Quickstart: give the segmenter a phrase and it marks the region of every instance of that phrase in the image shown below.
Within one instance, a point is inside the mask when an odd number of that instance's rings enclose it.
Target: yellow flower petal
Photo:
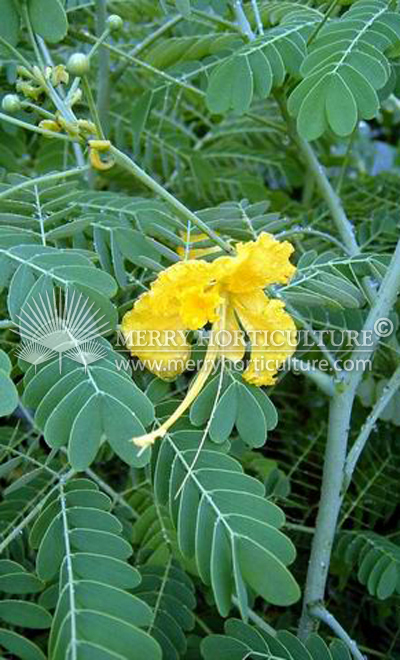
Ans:
[[[220,257],[213,262],[215,276],[223,290],[232,293],[247,293],[274,283],[287,283],[295,272],[295,268],[288,259],[294,250],[293,246],[288,242],[279,242],[272,235],[263,232],[255,242],[239,243],[235,246],[237,251],[237,257]]]
[[[162,316],[154,318],[144,310],[144,305],[142,300],[140,312],[136,307],[124,316],[121,324],[121,328],[125,338],[126,344],[132,355],[138,357],[147,369],[159,377],[168,380],[177,376],[185,370],[190,354],[190,345],[186,339],[185,329],[178,316]]]
[[[295,351],[297,334],[295,325],[292,318],[284,309],[284,303],[279,300],[269,300],[261,290],[250,294],[235,296],[233,302],[235,309],[244,328],[249,337],[252,346],[250,363],[242,377],[251,384],[259,386],[273,384],[279,368]]]
[[[180,317],[185,328],[192,330],[200,329],[208,322],[214,322],[218,316],[216,312],[220,299],[218,291],[214,286],[215,282],[212,265],[204,261],[189,260],[189,261],[176,263],[159,274],[152,286],[148,295],[150,299],[150,305],[155,316],[162,315],[176,315]],[[142,305],[139,298],[138,306]]]
[[[214,285],[212,267],[205,261],[188,261],[175,264],[161,273],[153,283],[149,292],[144,293],[136,302],[133,309],[124,316],[121,326],[128,347],[133,355],[137,356],[149,370],[164,379],[173,378],[185,370],[190,353],[190,346],[186,338],[186,331],[199,329],[209,321],[214,322],[218,317],[217,309],[221,299],[217,289]]]

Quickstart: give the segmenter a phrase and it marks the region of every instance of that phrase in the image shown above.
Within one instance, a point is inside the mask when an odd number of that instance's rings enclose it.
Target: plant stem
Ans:
[[[68,102],[68,98],[65,93],[63,87],[60,85],[57,92],[50,84],[49,88],[49,92],[53,101],[64,117],[69,121],[76,122],[76,118]],[[44,40],[40,37],[38,37],[38,44],[43,56],[45,63],[51,67],[55,67],[52,58]],[[74,153],[76,162],[78,167],[85,167],[85,162],[81,145],[75,141],[72,146]],[[89,179],[89,175],[85,178]],[[71,93],[72,86],[70,90]]]
[[[1,35],[0,38],[0,45],[1,45],[9,50],[14,56],[17,61],[19,60],[20,63],[28,69],[32,68],[31,67],[31,63],[28,60],[24,58],[20,52],[6,41]]]
[[[276,633],[275,629],[266,622],[266,621],[250,608],[247,609],[248,618],[254,623],[261,629],[265,630],[267,633],[273,637],[276,637]],[[233,604],[240,610],[238,598],[233,595],[232,600]]]
[[[356,643],[348,634],[332,614],[321,605],[312,607],[312,613],[315,618],[318,619],[327,625],[336,635],[340,639],[347,645],[355,660],[365,660],[365,656],[360,651]]]
[[[129,51],[128,55],[132,57],[137,56],[144,50],[156,41],[161,36],[177,24],[184,18],[180,14],[163,23],[157,30],[152,31],[146,38]],[[118,81],[125,71],[129,63],[125,62],[120,65],[111,75],[111,78],[114,83]]]
[[[179,215],[193,223],[199,229],[206,234],[218,245],[226,252],[231,253],[234,251],[231,245],[214,232],[210,227],[199,218],[182,203],[170,193],[161,185],[141,168],[130,158],[115,147],[111,146],[110,151],[114,157],[116,163],[128,171],[143,184],[161,197],[175,209]]]
[[[337,385],[336,391],[331,400],[330,404],[328,434],[324,463],[321,496],[307,575],[302,617],[300,622],[299,636],[305,640],[314,627],[312,607],[321,604],[324,598],[332,548],[338,522],[338,518],[345,491],[345,470],[348,439],[351,415],[355,394],[364,372],[353,367],[352,371],[345,374]],[[371,333],[371,343],[363,353],[363,360],[370,359],[380,339],[375,329],[378,320],[387,317],[395,302],[400,288],[400,240],[399,240],[384,278],[363,327],[363,331]],[[353,351],[351,359],[355,360],[357,356],[357,346]]]
[[[317,385],[321,391],[322,391],[328,396],[333,396],[335,389],[335,385],[334,380],[331,375],[320,370],[312,365],[297,358],[292,358],[290,361],[290,365],[294,371],[305,375]]]
[[[125,52],[119,48],[108,43],[102,45],[112,53],[130,62],[154,75],[163,79],[169,84],[175,85],[192,92],[194,94],[203,98],[205,97],[205,92],[185,82],[183,79],[175,78],[171,75],[154,67],[146,62]],[[92,35],[75,32],[71,32],[72,36],[87,43],[96,43],[96,38]],[[215,61],[208,66],[212,67],[215,66]],[[157,92],[159,88],[155,88],[154,92]]]
[[[264,33],[264,29],[259,9],[257,0],[251,0],[251,3],[255,20],[257,28],[259,35],[263,35]]]
[[[104,129],[107,134],[110,93],[110,78],[110,55],[108,50],[101,45],[98,56],[97,96],[97,111],[100,124]],[[107,11],[107,0],[97,0],[96,7],[96,32],[99,42],[108,32],[106,25]]]
[[[249,40],[254,40],[255,35],[248,20],[246,15],[243,9],[242,2],[241,0],[233,0],[233,6],[237,20],[239,26],[242,33],[247,36]]]
[[[286,105],[281,95],[276,92],[275,97],[281,111],[282,115],[286,122],[291,136],[293,140],[297,145],[310,172],[314,178],[320,193],[327,205],[349,255],[354,256],[361,252],[355,237],[353,227],[348,218],[343,208],[341,200],[333,188],[320,163],[317,158],[311,145],[298,134],[294,123],[287,110]]]
[[[24,20],[33,49],[39,66],[44,70],[44,64],[32,27],[28,8],[26,0],[22,3],[22,13]]]
[[[29,523],[35,519],[46,503],[52,493],[60,487],[57,483],[46,495],[45,494],[39,502],[30,512],[10,533],[0,544],[0,556],[7,547],[14,539],[18,537],[23,530]],[[65,482],[73,476],[74,472],[72,469],[68,473],[62,476]]]
[[[394,395],[400,387],[400,364],[393,374],[381,396],[375,404],[352,447],[347,456],[344,472],[345,483],[344,487],[346,490],[351,481],[356,465],[372,431],[375,424],[379,417]]]
[[[101,139],[105,139],[104,133],[98,112],[90,86],[90,85],[86,76],[83,76],[81,80],[82,81],[82,85],[88,104],[92,120],[93,120],[96,126],[98,134]]]
[[[340,199],[331,185],[310,144],[296,133],[296,140],[304,159],[313,175],[320,192],[328,207],[334,220],[343,242],[350,256],[354,256],[359,254],[360,250],[354,234],[353,226],[348,219],[343,207]]]
[[[310,606],[323,601],[337,522],[341,505],[341,494],[343,479],[343,469],[346,459],[347,441],[354,395],[354,387],[337,391],[331,399],[329,411],[328,433],[322,481],[321,496],[313,539],[304,595],[303,610],[299,630],[299,637],[305,641],[314,628],[314,619],[311,612]]]
[[[0,113],[0,119],[17,126],[48,137],[70,142],[74,142],[75,138],[65,134],[59,133],[45,129],[39,127],[3,113]]]
[[[340,0],[332,0],[331,4],[328,9],[321,22],[317,24],[317,28],[313,31],[308,40],[307,45],[308,46],[313,42],[318,34],[329,18],[337,5],[339,1]]]

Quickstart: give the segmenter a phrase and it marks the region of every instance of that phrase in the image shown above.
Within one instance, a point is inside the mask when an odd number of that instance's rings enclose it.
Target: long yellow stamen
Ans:
[[[171,426],[179,419],[190,406],[196,398],[202,389],[211,373],[220,352],[218,347],[215,343],[215,336],[217,331],[220,327],[218,320],[212,327],[209,343],[203,364],[182,402],[167,420],[158,428],[151,432],[133,439],[134,444],[140,447],[145,448],[154,443],[156,439],[163,437]]]

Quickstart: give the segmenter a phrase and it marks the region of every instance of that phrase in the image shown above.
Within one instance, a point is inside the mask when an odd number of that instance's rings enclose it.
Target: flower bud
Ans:
[[[70,74],[77,76],[82,76],[88,73],[90,68],[90,62],[88,57],[83,53],[75,53],[70,56],[67,64],[67,68]]]
[[[21,104],[20,100],[18,96],[13,94],[7,94],[2,101],[2,109],[6,112],[12,114],[18,112],[21,108]]]
[[[119,15],[113,14],[108,17],[107,21],[107,25],[111,32],[116,32],[122,29],[123,25],[123,20]]]

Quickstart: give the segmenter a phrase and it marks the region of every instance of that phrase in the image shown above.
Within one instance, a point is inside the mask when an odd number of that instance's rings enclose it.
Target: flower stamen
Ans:
[[[163,438],[169,429],[187,410],[197,397],[207,381],[221,352],[216,344],[215,339],[217,333],[220,328],[220,324],[218,320],[213,325],[211,330],[209,343],[202,367],[193,381],[184,399],[168,419],[158,428],[144,435],[132,439],[133,443],[139,447],[145,448],[153,444],[159,438]]]

